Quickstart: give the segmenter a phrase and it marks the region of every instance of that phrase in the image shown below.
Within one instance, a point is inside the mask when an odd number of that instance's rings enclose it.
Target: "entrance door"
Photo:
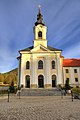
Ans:
[[[38,87],[40,88],[44,88],[44,79],[43,75],[39,75],[38,78]]]
[[[26,88],[30,88],[30,76],[28,75],[26,75],[26,81],[25,79],[26,84]]]
[[[56,87],[56,75],[52,75],[52,87]]]

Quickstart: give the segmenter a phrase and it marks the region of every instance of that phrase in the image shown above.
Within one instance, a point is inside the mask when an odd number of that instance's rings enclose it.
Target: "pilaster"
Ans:
[[[20,82],[21,80],[20,85],[24,85],[22,86],[25,87],[25,82],[24,69],[24,59],[22,58],[23,56],[21,58],[21,75],[20,79],[21,77]]]
[[[17,87],[21,86],[20,85],[20,83],[21,77],[20,79],[21,71],[21,59],[18,59],[19,63],[18,61],[18,76]]]
[[[56,66],[57,72],[57,85],[60,84],[62,84],[62,65],[60,60],[60,56],[58,54],[56,59],[57,63],[57,68]]]
[[[78,70],[78,83],[80,87],[80,67],[76,70]]]
[[[51,79],[50,70],[50,58],[49,57],[45,57],[45,71],[44,69],[45,73],[45,85],[48,87],[50,87],[51,83]]]
[[[70,75],[71,79],[71,83],[69,84],[74,84],[75,83],[74,78],[74,71],[72,67],[70,67],[71,77]]]
[[[37,63],[36,60],[36,56],[32,55],[31,58],[31,77],[30,81],[32,89],[33,87],[34,89],[37,84],[35,84],[39,82],[37,82],[37,78],[36,69],[37,71],[36,67]]]

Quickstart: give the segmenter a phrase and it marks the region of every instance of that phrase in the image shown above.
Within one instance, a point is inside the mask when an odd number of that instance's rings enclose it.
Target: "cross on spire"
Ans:
[[[40,14],[40,10],[41,6],[39,3],[38,8]]]
[[[41,7],[40,3],[38,6],[39,10]]]

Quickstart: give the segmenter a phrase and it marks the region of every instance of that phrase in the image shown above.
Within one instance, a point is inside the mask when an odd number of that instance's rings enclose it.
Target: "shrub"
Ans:
[[[13,79],[9,88],[10,92],[13,93],[15,92],[14,82]]]
[[[69,84],[69,80],[67,79],[64,87],[66,91],[67,90],[70,90],[71,88],[71,86]]]
[[[79,93],[80,95],[80,88],[79,87],[75,87],[73,88],[72,89],[73,93],[76,94],[74,93]]]

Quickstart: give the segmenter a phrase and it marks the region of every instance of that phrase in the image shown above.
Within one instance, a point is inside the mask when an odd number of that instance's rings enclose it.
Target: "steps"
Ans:
[[[22,88],[21,91],[20,95],[23,96],[60,96],[61,95],[61,91],[56,88],[54,89],[32,89]],[[19,95],[19,93],[16,94]]]

